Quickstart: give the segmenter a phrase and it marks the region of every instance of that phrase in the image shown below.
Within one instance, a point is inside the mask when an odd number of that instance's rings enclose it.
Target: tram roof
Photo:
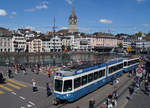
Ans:
[[[103,63],[99,61],[100,62],[92,62],[86,61],[88,62],[83,62],[83,64],[79,65],[77,63],[73,63],[73,65],[71,66],[66,67],[60,70],[59,71],[57,74],[60,73],[61,75],[59,76],[71,76],[76,75],[87,72],[93,70],[100,68],[102,68],[106,66],[105,62]],[[123,59],[121,58],[116,59],[110,60],[106,63],[108,63],[108,65],[115,64],[115,63],[123,61]]]

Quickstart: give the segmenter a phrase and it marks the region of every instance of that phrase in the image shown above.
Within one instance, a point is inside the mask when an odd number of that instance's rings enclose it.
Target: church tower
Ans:
[[[69,17],[69,33],[71,33],[78,32],[77,21],[77,16],[75,14],[74,7],[72,7],[72,12],[70,16]]]

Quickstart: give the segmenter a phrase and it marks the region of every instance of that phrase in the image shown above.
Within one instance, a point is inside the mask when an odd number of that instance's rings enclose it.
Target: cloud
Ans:
[[[7,13],[4,9],[0,9],[0,16],[6,16],[7,14]]]
[[[140,3],[140,2],[144,2],[146,0],[135,0]]]
[[[49,7],[47,5],[43,4],[44,5],[40,5],[36,6],[36,9],[47,9]]]
[[[68,27],[61,27],[60,30],[64,29],[68,29]]]
[[[48,4],[48,1],[42,1],[41,4]]]
[[[26,9],[23,11],[28,12],[34,12],[36,10],[33,8],[31,9]]]
[[[9,16],[10,19],[13,19],[15,17],[13,16]]]
[[[142,26],[146,27],[150,26],[150,24],[142,24]]]
[[[73,1],[74,0],[64,0],[70,5],[72,5]]]
[[[100,19],[99,22],[102,23],[108,24],[112,24],[112,21],[107,19]]]
[[[37,10],[46,9],[48,8],[48,2],[46,1],[41,2],[39,5],[38,5],[33,8],[29,9],[26,9],[23,11],[28,12],[33,12]]]
[[[13,15],[16,15],[16,12],[14,11],[10,13]]]

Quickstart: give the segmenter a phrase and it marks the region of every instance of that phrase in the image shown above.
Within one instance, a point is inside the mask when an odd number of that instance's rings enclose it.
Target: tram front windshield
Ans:
[[[64,84],[63,92],[68,92],[72,90],[72,80],[66,80],[65,79]]]
[[[63,81],[61,80],[55,79],[55,91],[62,92],[62,85]]]

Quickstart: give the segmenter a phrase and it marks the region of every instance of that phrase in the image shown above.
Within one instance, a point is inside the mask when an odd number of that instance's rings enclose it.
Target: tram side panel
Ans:
[[[116,60],[112,61],[108,63],[107,78],[107,82],[109,82],[117,78],[118,77],[120,77],[123,73],[123,60],[118,61]]]
[[[104,85],[105,84],[105,80],[106,76],[105,77],[106,73],[106,68],[105,68],[101,69],[101,70],[90,73],[83,76],[82,75],[81,82],[81,86],[77,88],[76,88],[74,84],[74,89],[73,93],[74,97],[73,95],[74,99],[72,100],[67,100],[71,102],[72,101],[74,101],[90,93],[91,92],[92,92],[98,88]],[[77,79],[74,79],[74,83],[75,85],[75,80]]]

